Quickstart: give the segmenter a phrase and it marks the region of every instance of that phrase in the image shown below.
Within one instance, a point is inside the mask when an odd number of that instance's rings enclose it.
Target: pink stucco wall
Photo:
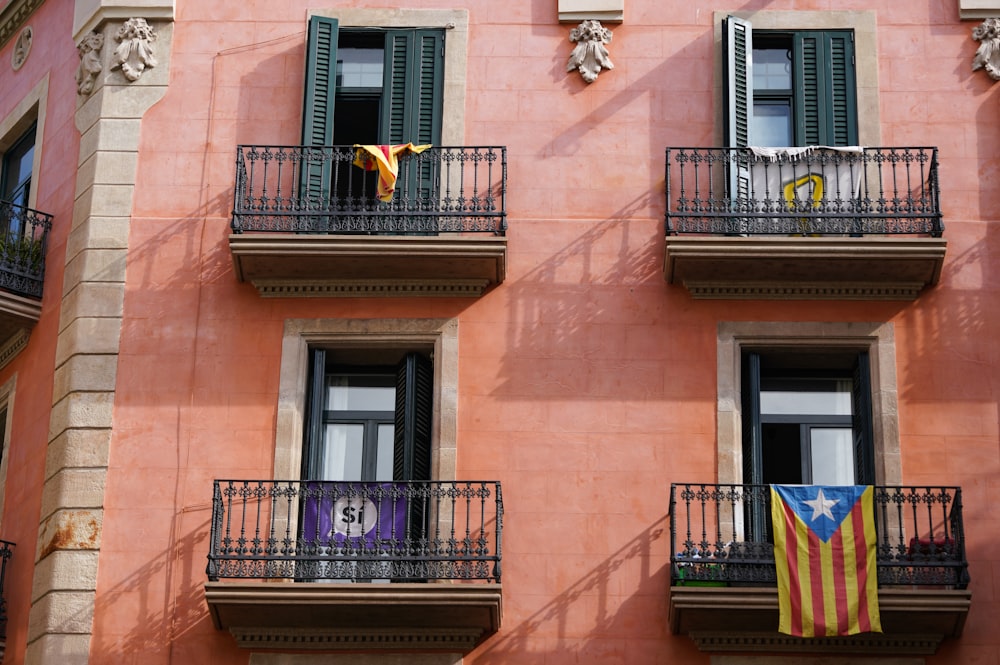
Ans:
[[[997,219],[998,92],[986,76],[969,71],[975,45],[951,1],[778,0],[734,3],[731,9],[872,9],[877,13],[882,144],[938,146],[948,252],[941,283],[914,302],[697,301],[663,279],[664,147],[716,144],[712,4],[674,0],[630,0],[610,48],[615,67],[589,86],[565,71],[569,26],[557,25],[555,2],[460,1],[470,14],[465,143],[508,146],[508,279],[481,299],[263,299],[235,278],[227,243],[236,143],[295,144],[299,139],[306,2],[177,2],[168,94],[145,116],[129,247],[125,304],[91,659],[92,663],[246,663],[249,655],[210,623],[203,595],[212,479],[271,477],[281,338],[285,318],[456,317],[459,321],[458,477],[502,480],[505,503],[503,629],[466,659],[470,663],[709,663],[687,637],[669,635],[666,622],[669,575],[668,491],[671,481],[713,481],[716,467],[716,325],[721,321],[891,321],[895,326],[904,483],[962,486],[974,602],[963,639],[947,643],[929,663],[1000,663],[995,538],[1000,520],[990,509],[1000,470],[997,402],[1000,353],[993,342],[1000,325]],[[51,49],[64,66],[52,69],[43,172],[45,208],[69,220],[77,139],[73,129],[72,53],[66,0],[50,0],[37,12],[39,22],[57,14],[62,37],[38,31],[34,49]],[[43,444],[12,461],[1,536],[20,542],[9,594],[30,593],[30,560],[20,554],[33,550],[44,461]],[[45,443],[52,381],[19,385],[13,433]],[[52,364],[56,328],[37,329],[29,349],[0,375],[0,380],[33,363]],[[9,644],[23,644],[28,612],[22,604],[12,611]],[[65,253],[66,225],[54,229],[49,258]],[[0,113],[24,92],[21,88],[0,94]],[[48,289],[44,307],[58,308],[59,288]],[[436,7],[442,3],[415,0],[407,6]]]

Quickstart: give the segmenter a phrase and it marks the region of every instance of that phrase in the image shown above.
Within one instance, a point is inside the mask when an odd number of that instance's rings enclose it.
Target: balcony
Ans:
[[[252,282],[263,296],[479,296],[506,278],[506,147],[435,147],[400,159],[396,188],[391,201],[381,201],[376,195],[376,174],[353,165],[357,150],[351,146],[239,146],[237,150],[235,200],[229,243],[238,280]]]
[[[669,623],[672,633],[689,635],[702,651],[765,651],[888,654],[932,654],[944,639],[961,636],[970,603],[960,487],[875,487],[874,502],[877,537],[878,593],[883,634],[869,633],[847,637],[797,638],[777,633],[778,605],[773,547],[768,535],[771,495],[767,485],[675,484],[671,486],[670,511],[671,535],[671,576]]]
[[[11,542],[0,540],[0,660],[2,660],[5,650],[7,619],[7,608],[5,586],[6,570],[8,561],[12,557],[15,544]]]
[[[466,653],[499,629],[501,616],[500,552],[503,509],[499,482],[348,482],[219,480],[215,481],[206,597],[216,628],[230,630],[240,646],[249,648],[441,650]]]
[[[16,354],[27,341],[27,333],[40,319],[47,234],[51,227],[52,216],[35,210],[0,200],[0,366]]]
[[[669,284],[682,284],[696,298],[757,299],[859,299],[914,300],[925,287],[938,283],[946,248],[939,199],[937,149],[930,147],[815,149],[706,148],[668,148],[666,152],[666,245],[664,273]]]

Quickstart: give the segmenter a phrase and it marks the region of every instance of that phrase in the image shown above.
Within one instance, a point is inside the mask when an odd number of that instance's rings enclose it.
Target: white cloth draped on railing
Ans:
[[[753,157],[750,166],[751,185],[750,198],[755,201],[770,201],[772,211],[837,213],[853,211],[859,198],[864,167],[863,156],[864,148],[860,146],[834,147],[830,146],[768,147],[750,146]],[[803,231],[809,226],[804,218],[800,222]]]

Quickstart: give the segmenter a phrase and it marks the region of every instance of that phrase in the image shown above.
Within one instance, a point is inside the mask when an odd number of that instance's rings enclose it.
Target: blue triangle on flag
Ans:
[[[865,490],[866,486],[785,485],[773,485],[775,490],[781,498],[820,539],[825,542],[839,529],[842,522],[850,512]]]

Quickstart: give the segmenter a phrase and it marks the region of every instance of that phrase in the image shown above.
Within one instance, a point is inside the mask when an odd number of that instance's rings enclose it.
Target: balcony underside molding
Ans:
[[[240,647],[260,649],[394,649],[469,652],[483,640],[499,630],[501,615],[501,588],[499,584],[370,584],[366,583],[320,584],[276,582],[210,582],[205,585],[206,597],[216,628],[230,630]]]
[[[695,299],[835,299],[914,300],[924,288],[939,282],[947,242],[940,238],[916,238],[870,237],[848,238],[668,236],[666,240],[664,275],[669,284],[683,284]]]
[[[237,278],[254,284],[262,296],[274,297],[389,296],[455,296],[478,297],[488,289],[504,281],[506,268],[506,239],[502,237],[481,238],[465,236],[364,236],[244,233],[230,235],[229,242]]]
[[[0,369],[4,366],[20,352],[27,344],[30,331],[39,320],[41,313],[41,301],[17,295],[0,289]]]
[[[878,654],[934,654],[944,638],[960,638],[971,603],[971,592],[964,590],[940,589],[879,589],[879,600],[883,634],[872,633],[846,637],[829,637],[810,639],[795,638],[776,632],[778,617],[777,589],[772,587],[671,587],[669,617],[671,631],[675,634],[686,634],[705,652],[738,651],[853,653]]]

